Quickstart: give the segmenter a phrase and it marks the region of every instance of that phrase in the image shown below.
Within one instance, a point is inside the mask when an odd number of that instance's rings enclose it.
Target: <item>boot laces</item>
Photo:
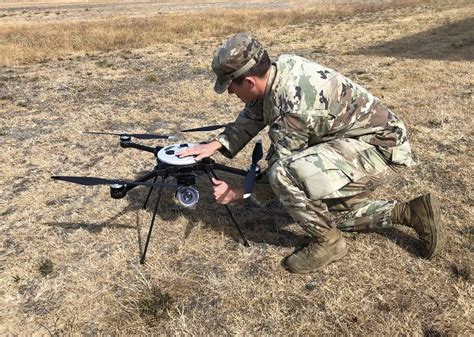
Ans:
[[[304,248],[303,249],[302,251],[303,253],[307,258],[312,256],[312,252],[319,249],[326,240],[323,238],[317,237]]]

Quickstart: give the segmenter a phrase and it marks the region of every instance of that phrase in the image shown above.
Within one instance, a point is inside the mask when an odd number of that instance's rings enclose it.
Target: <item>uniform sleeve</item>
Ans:
[[[246,104],[245,108],[240,113],[234,123],[226,127],[224,131],[216,137],[216,140],[220,142],[223,146],[220,151],[225,156],[232,159],[242,148],[266,126],[263,120],[263,113],[262,109],[263,105],[263,100],[258,100],[251,103]]]

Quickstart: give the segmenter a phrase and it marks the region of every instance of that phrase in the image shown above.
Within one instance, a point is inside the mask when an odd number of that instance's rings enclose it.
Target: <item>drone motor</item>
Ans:
[[[124,198],[127,192],[126,186],[122,184],[111,184],[110,187],[110,194],[113,199],[119,199]]]

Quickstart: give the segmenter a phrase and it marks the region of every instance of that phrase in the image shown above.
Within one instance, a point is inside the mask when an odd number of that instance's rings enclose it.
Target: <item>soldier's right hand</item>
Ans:
[[[222,147],[222,144],[216,140],[214,140],[210,142],[205,144],[201,144],[187,148],[178,152],[177,155],[179,158],[183,158],[188,156],[192,156],[193,155],[197,157],[193,158],[197,161],[199,161],[203,159],[203,158],[210,157],[217,151]]]
[[[219,180],[215,178],[212,178],[213,188],[213,194],[216,201],[221,204],[227,204],[235,202],[243,199],[244,191],[243,187],[233,187],[229,185],[226,181]]]

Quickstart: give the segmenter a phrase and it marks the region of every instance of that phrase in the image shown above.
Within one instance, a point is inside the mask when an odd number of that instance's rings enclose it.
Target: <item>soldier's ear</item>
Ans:
[[[245,77],[244,81],[246,81],[250,90],[254,88],[256,86],[256,82],[254,77],[250,76],[246,77]]]

